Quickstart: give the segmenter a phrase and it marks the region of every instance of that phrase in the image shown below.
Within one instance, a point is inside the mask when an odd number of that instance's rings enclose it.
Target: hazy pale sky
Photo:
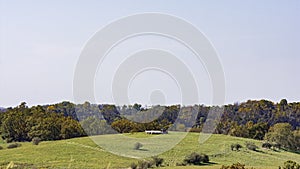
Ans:
[[[240,102],[250,99],[268,99],[277,102],[284,97],[290,101],[300,101],[300,11],[300,0],[279,1],[275,0],[217,1],[176,1],[172,0],[150,1],[115,1],[111,0],[105,1],[30,1],[0,0],[0,107],[14,106],[25,100],[30,105],[60,102],[64,100],[73,101],[73,82],[74,72],[81,50],[92,35],[106,25],[115,20],[128,15],[147,12],[155,12],[175,15],[191,23],[204,33],[214,46],[224,69],[226,88],[226,103]],[[130,40],[111,52],[111,56],[97,72],[95,76],[95,94],[97,103],[114,103],[109,88],[112,77],[124,53],[148,47],[161,47],[177,53],[182,61],[190,65],[190,69],[195,72],[197,83],[201,84],[199,90],[200,96],[199,103],[211,104],[211,89],[209,80],[201,64],[196,64],[189,56],[189,52],[170,40],[154,37],[143,37]],[[151,97],[157,97],[161,99],[159,91],[163,91],[166,104],[180,103],[180,93],[170,79],[164,75],[157,72],[147,72],[142,76],[136,77],[129,88],[131,101],[146,104],[151,104]],[[148,91],[152,92],[152,96]]]

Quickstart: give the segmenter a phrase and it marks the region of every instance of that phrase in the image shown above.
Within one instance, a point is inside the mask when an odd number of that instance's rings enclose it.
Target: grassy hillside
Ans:
[[[244,146],[246,141],[253,141],[258,147],[262,146],[260,141],[221,135],[213,135],[203,144],[199,144],[199,139],[204,136],[196,133],[189,133],[186,137],[173,148],[159,155],[166,160],[164,164],[170,166],[165,169],[178,168],[184,168],[188,169],[197,168],[218,168],[224,164],[230,164],[238,162],[244,163],[248,166],[253,166],[256,168],[277,168],[289,159],[300,163],[300,154],[291,153],[282,150],[276,151],[261,149],[257,152],[251,151],[243,148],[239,151],[231,151],[229,146],[233,143],[239,143]],[[132,162],[137,162],[139,159],[119,156],[106,151],[102,148],[98,146],[88,137],[82,137],[73,139],[57,141],[49,141],[41,142],[37,147],[31,143],[22,143],[21,147],[13,149],[6,149],[7,144],[0,140],[0,146],[4,147],[0,152],[0,166],[7,166],[8,162],[31,164],[36,167],[51,168],[124,168],[129,167]],[[179,137],[184,137],[186,133],[174,132],[169,134],[151,137],[143,133],[127,134],[132,139],[130,143],[122,144],[124,141],[121,135],[104,135],[91,137],[98,143],[118,152],[125,152],[130,155],[135,156],[148,156],[154,153],[159,152],[160,148],[153,142],[161,142],[162,144],[167,141],[171,143]],[[181,163],[185,156],[192,152],[196,152],[208,154],[211,162],[216,163],[209,166],[199,166],[175,167],[176,163]],[[141,150],[133,150],[133,145],[137,140],[144,145]],[[109,145],[115,145],[115,147],[109,147]]]

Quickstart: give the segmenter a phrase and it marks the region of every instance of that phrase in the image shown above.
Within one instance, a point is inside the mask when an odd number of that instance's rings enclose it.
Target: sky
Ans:
[[[300,1],[296,0],[285,1],[274,0],[218,1],[214,0],[208,1],[181,1],[169,0],[153,1],[149,0],[137,1],[130,0],[124,1],[74,1],[68,0],[58,1],[31,1],[0,0],[0,107],[16,106],[24,101],[29,105],[55,103],[65,100],[74,102],[73,87],[73,80],[78,60],[82,50],[90,38],[103,27],[118,19],[135,14],[150,12],[169,14],[181,18],[197,27],[209,40],[216,50],[224,72],[225,82],[225,103],[241,102],[250,99],[266,99],[278,102],[285,97],[289,102],[300,101],[300,65],[300,21]],[[158,48],[172,51],[183,62],[188,66],[193,75],[198,86],[199,104],[212,104],[212,93],[213,93],[209,76],[203,64],[196,62],[192,53],[173,40],[155,36],[144,36],[130,39],[112,50],[98,68],[95,77],[94,86],[94,93],[96,100],[88,100],[97,103],[116,103],[112,97],[111,84],[118,67],[127,55],[137,50],[152,48]],[[159,104],[173,104],[182,103],[182,93],[174,81],[167,75],[154,70],[150,70],[136,76],[128,87],[128,95],[131,103],[137,102],[144,105]],[[183,104],[194,104],[185,101]]]

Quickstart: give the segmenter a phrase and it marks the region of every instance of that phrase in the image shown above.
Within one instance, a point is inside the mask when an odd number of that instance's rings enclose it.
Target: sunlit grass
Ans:
[[[7,144],[0,140],[0,146],[5,147],[0,152],[0,164],[5,167],[8,162],[33,164],[38,167],[59,168],[106,168],[109,164],[109,168],[124,168],[129,167],[132,162],[136,162],[140,159],[118,156],[107,151],[114,146],[120,152],[134,156],[140,156],[152,154],[160,151],[162,147],[156,146],[160,144],[164,145],[167,143],[174,143],[174,138],[183,137],[184,139],[171,149],[158,156],[164,158],[166,169],[177,168],[191,169],[194,168],[208,168],[212,169],[217,168],[224,164],[227,165],[238,162],[257,168],[272,168],[276,169],[286,161],[289,160],[300,162],[300,155],[284,151],[276,151],[262,149],[258,152],[247,150],[244,145],[246,141],[253,141],[256,145],[260,146],[262,142],[260,141],[223,135],[213,135],[203,144],[198,143],[200,135],[196,133],[190,133],[184,137],[186,133],[172,132],[170,134],[164,135],[148,135],[144,133],[140,133],[120,135],[105,135],[89,137],[76,138],[67,140],[53,141],[45,141],[36,146],[31,143],[22,143],[21,147],[13,149],[6,149]],[[196,152],[208,154],[212,163],[217,163],[211,166],[197,166],[175,167],[176,163],[181,163],[185,156],[192,152]],[[229,146],[233,143],[238,143],[244,146],[240,151],[231,151]],[[142,150],[134,150],[133,146],[137,141],[143,144]],[[96,140],[99,145],[105,145],[102,147],[97,145],[92,139]],[[128,142],[124,138],[130,138]]]

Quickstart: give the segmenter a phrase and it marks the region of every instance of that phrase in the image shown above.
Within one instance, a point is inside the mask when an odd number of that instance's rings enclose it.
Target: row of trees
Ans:
[[[234,136],[250,138],[262,140],[271,127],[278,123],[287,123],[291,125],[291,129],[294,130],[300,128],[300,103],[289,103],[284,99],[278,103],[274,103],[270,101],[265,100],[253,101],[250,100],[246,102],[239,104],[238,103],[226,105],[225,104],[222,116],[214,132],[218,134],[228,134]],[[194,124],[193,128],[200,129],[195,131],[200,131],[207,119],[209,113],[214,113],[211,110],[212,107],[198,106],[198,114],[195,125]]]
[[[30,141],[34,138],[38,137],[42,140],[53,140],[66,139],[76,137],[84,136],[85,134],[83,130],[77,120],[75,120],[73,116],[64,115],[64,113],[58,113],[58,109],[54,109],[54,106],[35,106],[30,108],[26,106],[26,103],[20,103],[22,104],[14,108],[10,108],[5,111],[7,112],[1,113],[1,123],[0,131],[2,138],[8,142],[17,141]]]
[[[291,140],[299,140],[300,115],[300,103],[289,103],[284,99],[277,103],[265,100],[253,101],[249,101],[239,104],[230,104],[222,107],[198,105],[182,107],[178,105],[168,106],[154,106],[150,108],[145,108],[139,104],[123,106],[91,104],[87,102],[78,105],[68,102],[62,102],[57,104],[27,107],[25,102],[14,108],[0,109],[0,133],[2,137],[8,141],[29,141],[36,136],[44,140],[52,140],[63,139],[88,135],[93,135],[115,133],[137,132],[151,129],[156,130],[164,129],[186,131],[201,131],[205,125],[216,124],[212,131],[219,134],[227,134],[235,136],[262,140],[266,138],[271,138],[270,134],[266,135],[270,130],[270,133],[277,131],[275,125],[279,123],[285,123],[289,125],[290,134],[293,138],[287,137]],[[287,147],[291,148],[296,144],[289,140],[289,143],[283,144]]]

